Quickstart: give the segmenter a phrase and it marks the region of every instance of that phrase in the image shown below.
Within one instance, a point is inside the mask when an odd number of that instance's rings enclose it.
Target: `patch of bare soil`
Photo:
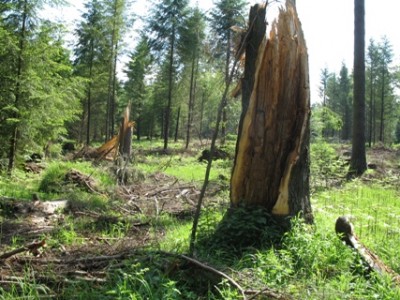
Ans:
[[[372,170],[372,172],[368,172],[361,178],[365,181],[371,181],[378,180],[384,183],[390,184],[394,186],[400,186],[400,150],[396,150],[382,146],[378,146],[367,150],[367,155],[368,169]]]

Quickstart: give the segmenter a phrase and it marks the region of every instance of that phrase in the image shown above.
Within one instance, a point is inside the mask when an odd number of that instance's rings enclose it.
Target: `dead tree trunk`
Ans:
[[[309,128],[310,106],[309,82],[307,48],[295,7],[288,1],[285,9],[281,9],[278,20],[273,22],[269,40],[264,38],[256,49],[258,53],[250,55],[246,54],[246,68],[254,68],[243,80],[244,83],[250,77],[252,82],[243,85],[244,89],[242,95],[250,94],[249,104],[243,102],[244,115],[241,123],[235,161],[231,181],[231,203],[233,207],[243,204],[250,206],[262,206],[274,215],[283,216],[293,216],[301,212],[306,221],[312,222],[312,216],[309,195]],[[258,35],[258,22],[254,22],[247,39],[248,47],[247,51],[255,46],[250,44],[252,39],[257,40],[252,34]],[[256,58],[253,64],[247,64],[248,59]]]

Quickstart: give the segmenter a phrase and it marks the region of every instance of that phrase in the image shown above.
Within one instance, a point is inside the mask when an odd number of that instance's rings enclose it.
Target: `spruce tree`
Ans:
[[[150,44],[156,55],[159,61],[168,61],[168,89],[167,102],[165,106],[163,125],[164,150],[167,150],[170,129],[170,125],[172,102],[175,79],[177,57],[176,56],[176,47],[180,38],[179,33],[179,28],[184,21],[185,15],[185,10],[188,4],[188,0],[163,0],[154,6],[149,19],[148,24],[151,34]]]

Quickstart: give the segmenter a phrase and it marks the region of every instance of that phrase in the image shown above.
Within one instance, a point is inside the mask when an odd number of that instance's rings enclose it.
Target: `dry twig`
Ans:
[[[32,252],[30,253],[36,254],[40,248],[44,247],[46,244],[46,242],[44,238],[42,241],[38,242],[34,242],[30,244],[24,246],[13,250],[8,252],[6,252],[0,255],[0,259],[3,260],[4,260],[16,254],[21,253],[27,251]]]

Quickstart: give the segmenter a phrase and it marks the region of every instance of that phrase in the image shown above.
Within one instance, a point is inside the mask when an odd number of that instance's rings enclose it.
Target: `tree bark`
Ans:
[[[352,148],[352,152],[348,177],[361,176],[367,168],[365,145],[365,66],[365,9],[364,0],[355,0],[354,4],[354,14],[355,18],[354,23],[355,24],[354,31],[354,72],[353,101],[353,125]]]
[[[302,213],[306,221],[312,222],[312,218],[309,190],[309,137],[310,97],[307,50],[300,22],[295,8],[289,0],[285,9],[281,9],[278,20],[273,23],[268,41],[264,40],[258,48],[257,58],[254,66],[255,70],[249,73],[254,74],[254,82],[246,87],[250,90],[250,99],[242,121],[237,148],[236,158],[231,180],[231,203],[233,207],[243,204],[249,206],[260,206],[277,216],[293,216]],[[253,56],[246,53],[246,62]],[[243,89],[243,94],[249,92]],[[257,32],[255,27],[252,31]]]
[[[385,117],[384,119],[385,113],[385,108],[384,104],[385,98],[385,67],[383,67],[382,70],[382,79],[381,98],[381,103],[380,117],[380,122],[379,141],[383,143],[384,143],[384,127]]]
[[[231,50],[231,30],[230,27],[227,31],[227,46],[226,51],[225,72],[225,83],[227,86],[229,79],[230,70]],[[225,144],[226,135],[227,115],[227,103],[223,108],[222,122],[221,127],[221,141],[220,139],[221,145]]]
[[[23,4],[23,10],[19,40],[19,50],[17,66],[16,82],[15,93],[14,92],[15,97],[14,104],[15,108],[15,112],[13,112],[12,117],[15,119],[19,118],[19,112],[18,114],[22,93],[21,84],[23,71],[25,46],[27,29],[26,30],[28,15],[28,1],[26,0]],[[17,151],[18,138],[19,134],[19,128],[17,123],[12,126],[10,142],[9,154],[8,173],[11,174],[15,164],[15,159]]]
[[[373,134],[372,133],[374,128],[373,125],[373,112],[375,108],[374,105],[374,93],[373,74],[374,66],[372,61],[371,59],[370,72],[370,96],[369,119],[369,148],[373,147],[372,146],[372,138]]]
[[[188,109],[188,116],[186,132],[186,140],[185,149],[189,149],[188,148],[190,141],[190,136],[193,120],[194,101],[195,93],[195,71],[197,58],[195,55],[192,59],[191,73],[190,84],[189,98]]]
[[[180,115],[181,107],[179,107],[178,110],[177,114],[177,118],[175,130],[174,142],[177,142],[178,138],[179,129]]]
[[[172,101],[173,78],[174,74],[174,59],[175,37],[176,32],[175,28],[175,24],[172,29],[172,32],[170,37],[171,39],[169,63],[169,82],[168,97],[168,101],[166,109],[164,135],[164,150],[167,150],[168,146],[169,132],[169,127],[171,111]]]

